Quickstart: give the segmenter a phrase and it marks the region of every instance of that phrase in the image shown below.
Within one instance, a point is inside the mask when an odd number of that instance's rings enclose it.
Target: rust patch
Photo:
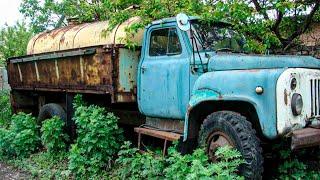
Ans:
[[[74,25],[70,25],[72,26],[66,26],[61,28],[55,29],[47,33],[47,35],[52,37],[53,38],[57,37],[56,36],[60,34],[60,32],[66,33],[64,32],[66,32],[76,26]]]
[[[106,93],[111,94],[114,101],[113,102],[136,102],[136,94],[133,90],[129,92],[122,92],[117,90],[119,79],[119,65],[118,50],[116,50],[116,56],[112,60],[112,55],[110,51],[105,51],[102,46],[96,46],[96,53],[92,55],[83,55],[81,56],[77,55],[70,57],[65,57],[57,59],[37,60],[37,64],[40,81],[37,81],[36,71],[33,60],[29,62],[11,63],[8,64],[9,81],[12,89],[43,91],[75,92],[83,93],[106,94]],[[23,80],[21,83],[19,72],[17,67],[18,63],[22,74]]]
[[[284,101],[285,105],[288,105],[288,96],[286,88],[284,91]]]
[[[59,70],[59,80],[57,77],[56,72],[57,74],[55,60],[45,60],[37,61],[39,73],[40,77],[42,77],[40,82],[37,82],[36,76],[36,72],[34,66],[32,62],[19,63],[24,81],[20,82],[19,74],[17,66],[17,62],[16,64],[9,63],[8,68],[10,76],[10,83],[13,88],[24,88],[28,87],[37,88],[60,89],[86,89],[109,90],[112,82],[111,76],[112,68],[110,62],[110,55],[107,53],[103,53],[105,54],[83,56],[83,68],[85,77],[83,82],[81,77],[80,56],[66,57],[67,58],[57,59],[57,66]],[[98,56],[99,58],[95,58]]]

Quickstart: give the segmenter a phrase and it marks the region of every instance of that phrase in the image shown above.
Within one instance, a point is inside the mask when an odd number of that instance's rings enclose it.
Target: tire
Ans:
[[[59,118],[65,122],[66,122],[66,112],[61,105],[53,103],[49,103],[51,104],[47,104],[41,107],[38,117],[38,122],[40,123],[45,120],[48,119],[49,119],[55,116],[59,117]]]
[[[242,157],[245,161],[239,168],[240,175],[244,176],[246,180],[247,179],[262,179],[263,167],[263,162],[262,149],[260,146],[260,142],[256,135],[256,133],[251,124],[245,117],[237,113],[229,111],[220,111],[211,114],[205,119],[201,127],[198,140],[200,147],[205,148],[206,152],[211,160],[215,161],[214,153],[216,149],[218,144],[221,146],[226,145],[230,145],[235,148],[241,153]]]

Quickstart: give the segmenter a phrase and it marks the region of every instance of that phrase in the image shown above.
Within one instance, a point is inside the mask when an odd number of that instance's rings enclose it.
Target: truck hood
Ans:
[[[286,56],[280,55],[282,56],[274,55],[254,55],[232,54],[224,54],[226,53],[220,54],[220,53],[212,56],[208,63],[208,70],[211,71],[235,70],[263,69],[286,68],[307,68],[320,69],[320,60],[317,59],[310,56]]]

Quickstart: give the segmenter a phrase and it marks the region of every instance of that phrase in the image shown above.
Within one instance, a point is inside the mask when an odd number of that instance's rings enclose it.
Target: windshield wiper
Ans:
[[[218,51],[225,52],[230,52],[235,53],[239,53],[241,52],[230,48],[220,48],[218,49],[213,49],[217,52],[220,52]]]

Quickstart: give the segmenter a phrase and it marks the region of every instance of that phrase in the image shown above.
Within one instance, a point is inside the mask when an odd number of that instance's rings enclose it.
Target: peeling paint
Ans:
[[[218,100],[222,99],[222,96],[220,92],[215,91],[208,89],[200,89],[195,91],[194,91],[189,102],[189,105],[190,109],[201,102],[211,100]]]

